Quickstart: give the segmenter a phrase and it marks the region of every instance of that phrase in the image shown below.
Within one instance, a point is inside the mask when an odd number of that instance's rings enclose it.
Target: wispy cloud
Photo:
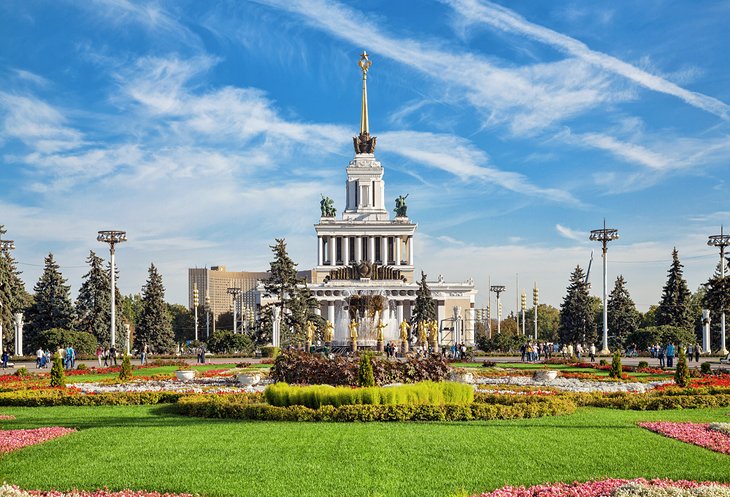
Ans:
[[[688,90],[610,55],[590,49],[585,43],[540,25],[528,21],[513,11],[499,5],[482,0],[450,0],[449,2],[458,14],[470,22],[486,24],[496,29],[525,36],[553,47],[601,69],[623,77],[650,90],[674,96],[693,106],[716,115],[726,121],[730,120],[730,106],[713,97]]]
[[[581,242],[585,242],[588,238],[588,233],[571,229],[560,224],[556,224],[555,228],[559,234],[563,237],[574,241]]]

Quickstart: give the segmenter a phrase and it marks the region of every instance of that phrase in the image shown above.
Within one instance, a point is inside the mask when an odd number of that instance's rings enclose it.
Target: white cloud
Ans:
[[[565,238],[578,242],[586,242],[588,239],[588,233],[575,230],[571,229],[560,224],[556,224],[555,228],[559,234]]]
[[[715,98],[685,89],[673,83],[607,54],[591,50],[586,44],[568,36],[528,21],[513,11],[499,5],[483,0],[450,0],[450,4],[455,8],[456,12],[466,20],[475,23],[482,23],[505,32],[516,33],[544,43],[603,70],[623,77],[650,90],[674,96],[695,107],[716,115],[725,120],[730,120],[730,106]]]

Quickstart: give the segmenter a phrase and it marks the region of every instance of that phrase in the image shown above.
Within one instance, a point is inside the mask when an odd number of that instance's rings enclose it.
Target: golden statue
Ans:
[[[306,332],[307,342],[312,342],[314,338],[314,335],[316,330],[316,326],[312,321],[308,321],[305,328]]]
[[[411,324],[410,326],[406,321],[403,321],[400,325],[399,327],[400,331],[400,339],[406,341],[408,340],[408,334],[411,328]]]
[[[334,327],[331,321],[327,320],[326,323],[324,333],[324,341],[327,342],[332,342],[332,341],[334,337]]]
[[[428,332],[428,341],[432,341],[436,340],[437,336],[438,329],[436,321],[430,321],[426,323],[426,324]]]
[[[417,322],[418,328],[418,340],[421,344],[425,343],[427,339],[426,336],[426,332],[427,322],[421,321]]]
[[[383,330],[387,327],[383,322],[384,321],[380,320],[379,321],[376,327],[377,329],[377,341],[381,341],[380,342],[384,341],[384,334]]]
[[[357,340],[358,336],[358,325],[357,321],[353,319],[353,320],[350,321],[349,327],[350,333],[350,337],[353,341]]]

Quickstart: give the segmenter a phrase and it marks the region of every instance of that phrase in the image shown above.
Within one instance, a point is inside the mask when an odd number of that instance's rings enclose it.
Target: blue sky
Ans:
[[[678,248],[693,290],[711,274],[718,256],[705,240],[730,221],[726,179],[730,154],[730,39],[727,29],[730,1],[511,2],[502,4],[476,0],[433,2],[282,0],[212,2],[99,0],[78,2],[8,1],[0,4],[0,223],[6,225],[30,291],[39,276],[44,255],[53,250],[76,294],[89,249],[109,255],[95,239],[97,229],[127,229],[130,241],[117,250],[123,293],[139,292],[150,261],[161,267],[169,301],[187,302],[187,268],[222,264],[233,270],[267,270],[273,238],[284,237],[301,269],[317,263],[313,224],[318,221],[320,192],[333,197],[339,212],[344,202],[345,168],[353,154],[351,137],[358,132],[360,87],[358,55],[365,48],[374,62],[368,79],[371,132],[378,136],[377,156],[384,166],[388,201],[408,192],[409,214],[418,224],[416,260],[419,269],[458,282],[474,276],[483,307],[488,280],[507,285],[506,311],[513,309],[517,273],[521,291],[537,281],[544,302],[559,306],[572,268],[587,265],[593,245],[586,235],[605,219],[622,234],[609,248],[609,281],[622,273],[640,310],[658,301],[674,245]],[[596,250],[591,291],[601,295],[600,252]]]

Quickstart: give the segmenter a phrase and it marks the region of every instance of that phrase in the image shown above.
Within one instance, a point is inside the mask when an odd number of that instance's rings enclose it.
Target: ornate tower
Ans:
[[[362,90],[360,132],[353,140],[356,155],[346,168],[347,175],[345,205],[341,220],[336,219],[332,200],[323,196],[322,203],[322,217],[315,227],[318,237],[318,263],[313,276],[313,282],[340,281],[359,281],[385,280],[409,282],[413,281],[413,238],[417,225],[411,222],[406,214],[405,196],[400,197],[395,219],[391,220],[385,206],[384,173],[383,167],[376,159],[374,153],[377,138],[370,135],[367,90],[367,76],[372,63],[367,53],[363,52],[358,63],[362,73]]]

